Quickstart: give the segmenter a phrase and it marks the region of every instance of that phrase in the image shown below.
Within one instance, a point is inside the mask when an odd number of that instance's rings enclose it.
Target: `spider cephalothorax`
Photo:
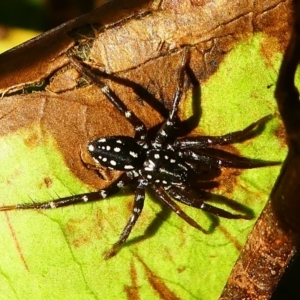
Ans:
[[[94,74],[73,57],[69,56],[72,65],[92,83],[97,85],[106,97],[131,124],[135,130],[135,137],[123,136],[115,136],[98,138],[88,143],[87,149],[95,163],[112,170],[124,171],[122,175],[104,189],[97,191],[62,198],[42,203],[27,203],[0,207],[1,211],[17,209],[50,209],[75,204],[101,200],[113,195],[130,182],[135,188],[134,202],[131,215],[119,239],[114,245],[111,250],[106,253],[107,258],[115,254],[119,247],[125,242],[143,209],[146,189],[151,189],[157,197],[161,201],[192,226],[202,231],[205,231],[177,205],[172,199],[187,205],[192,206],[222,217],[231,219],[248,218],[248,216],[241,214],[234,214],[206,203],[207,193],[201,189],[201,182],[209,181],[220,175],[221,167],[252,168],[278,164],[273,162],[257,161],[237,156],[223,156],[224,151],[217,154],[210,150],[215,145],[221,145],[234,143],[246,139],[253,129],[269,120],[270,116],[265,117],[252,124],[243,130],[219,136],[177,137],[181,122],[178,116],[178,107],[183,92],[184,78],[184,73],[190,53],[185,49],[179,70],[179,82],[168,117],[157,132],[154,138],[150,139],[146,126],[133,112],[129,110],[113,91]]]

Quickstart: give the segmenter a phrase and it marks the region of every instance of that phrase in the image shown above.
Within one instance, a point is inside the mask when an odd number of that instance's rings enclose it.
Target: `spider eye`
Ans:
[[[95,162],[115,170],[128,171],[133,170],[141,166],[145,158],[145,150],[139,145],[136,142],[132,137],[120,136],[114,136],[110,137],[98,139],[88,143],[87,149]]]

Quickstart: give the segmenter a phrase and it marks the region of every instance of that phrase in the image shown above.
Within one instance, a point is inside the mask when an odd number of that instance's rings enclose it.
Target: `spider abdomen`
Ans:
[[[101,138],[92,141],[88,143],[87,148],[90,154],[95,161],[103,166],[111,169],[125,171],[129,171],[138,168],[143,165],[145,157],[145,151],[132,137],[126,136],[113,136],[111,137]]]
[[[175,151],[167,150],[156,149],[152,149],[147,152],[147,158],[144,163],[142,174],[147,180],[157,183],[161,183],[165,185],[170,185],[168,184],[176,185],[181,184],[185,182],[188,176],[188,168],[182,159]]]

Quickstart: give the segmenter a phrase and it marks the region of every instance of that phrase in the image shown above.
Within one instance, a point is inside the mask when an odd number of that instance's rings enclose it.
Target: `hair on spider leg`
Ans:
[[[134,129],[134,136],[107,136],[97,138],[87,143],[87,151],[97,166],[111,170],[121,171],[121,175],[106,187],[94,192],[89,192],[51,200],[47,202],[37,203],[27,203],[0,207],[0,211],[5,211],[19,209],[51,209],[76,204],[82,204],[106,199],[116,194],[126,186],[130,185],[134,187],[134,196],[131,214],[118,240],[105,254],[105,258],[109,258],[115,255],[128,238],[131,232],[143,210],[146,190],[150,191],[159,201],[191,226],[202,232],[207,233],[196,221],[186,214],[176,202],[202,210],[214,216],[232,219],[249,219],[249,215],[238,209],[236,214],[207,203],[211,194],[200,184],[196,186],[190,182],[206,182],[208,186],[220,176],[222,169],[227,167],[244,169],[277,165],[277,162],[260,161],[233,155],[225,156],[224,151],[216,154],[214,146],[236,143],[248,139],[252,132],[268,121],[269,115],[249,125],[245,129],[220,136],[209,136],[181,137],[182,132],[186,133],[186,128],[193,129],[196,123],[195,118],[200,118],[201,112],[200,108],[193,109],[193,115],[190,119],[193,124],[189,127],[185,127],[186,121],[181,121],[178,114],[179,106],[184,91],[185,79],[185,74],[191,71],[189,67],[190,50],[185,47],[178,68],[178,85],[174,93],[172,104],[167,117],[157,130],[153,131],[147,129],[143,121],[123,103],[119,96],[94,73],[76,58],[68,54],[71,65],[92,84],[97,86],[104,95],[113,105],[120,115],[128,121]],[[229,203],[224,201],[230,208],[233,206]]]

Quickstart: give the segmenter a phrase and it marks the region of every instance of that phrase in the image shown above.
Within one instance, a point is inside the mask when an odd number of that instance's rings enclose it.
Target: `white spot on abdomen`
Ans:
[[[94,146],[90,144],[88,147],[88,151],[92,152],[96,149],[95,148]]]

